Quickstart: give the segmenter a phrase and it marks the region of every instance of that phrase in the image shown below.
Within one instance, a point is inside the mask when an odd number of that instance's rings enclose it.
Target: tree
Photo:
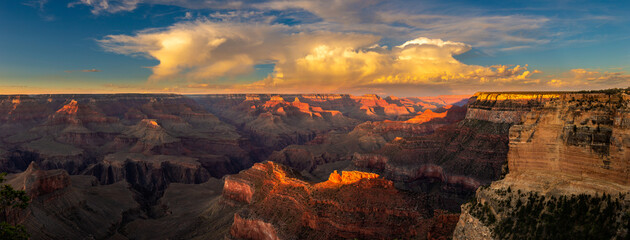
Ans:
[[[17,225],[15,219],[11,219],[11,215],[14,210],[20,209],[24,209],[28,206],[30,199],[25,191],[17,190],[13,189],[13,187],[7,184],[5,184],[0,187],[0,209],[3,213],[0,216],[0,239],[15,240],[27,239],[30,237],[22,225]],[[0,183],[4,183],[5,179],[6,173],[0,173]]]

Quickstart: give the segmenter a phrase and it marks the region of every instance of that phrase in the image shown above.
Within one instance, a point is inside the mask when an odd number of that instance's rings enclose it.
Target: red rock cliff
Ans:
[[[233,237],[252,239],[296,238],[303,239],[326,239],[349,238],[380,239],[426,237],[431,236],[432,238],[447,237],[452,231],[458,216],[427,211],[426,200],[421,196],[397,190],[391,181],[380,178],[377,174],[353,171],[345,171],[340,174],[336,172],[332,173],[328,181],[312,184],[302,180],[291,170],[281,165],[271,162],[256,164],[250,169],[229,177],[225,182],[223,198],[227,201],[245,203],[241,212],[237,213],[230,232]]]

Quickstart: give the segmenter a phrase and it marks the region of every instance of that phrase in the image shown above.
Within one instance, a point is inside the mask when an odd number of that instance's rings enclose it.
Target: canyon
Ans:
[[[29,208],[15,214],[14,218],[25,226],[33,239],[83,238],[106,239],[353,239],[498,239],[523,237],[517,228],[539,231],[542,239],[550,232],[523,215],[523,208],[543,209],[534,218],[567,216],[568,221],[574,221],[576,212],[560,214],[545,208],[549,203],[568,205],[585,201],[596,202],[603,214],[592,213],[593,219],[605,219],[615,229],[596,229],[589,232],[622,238],[628,236],[628,227],[623,225],[628,217],[630,180],[630,98],[626,90],[605,92],[516,92],[500,93],[484,92],[469,96],[408,97],[336,94],[232,94],[210,95],[124,94],[104,95],[17,95],[0,97],[0,169],[9,173],[6,183],[27,192],[32,199]]]

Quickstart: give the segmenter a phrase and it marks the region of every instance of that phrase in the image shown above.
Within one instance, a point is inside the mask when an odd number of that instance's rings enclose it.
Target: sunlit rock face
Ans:
[[[273,225],[258,219],[251,219],[243,217],[239,214],[235,214],[233,223],[230,230],[230,235],[236,238],[241,239],[248,239],[271,240],[280,240]]]
[[[353,171],[333,172],[327,181],[314,184],[302,180],[295,172],[284,166],[271,162],[256,164],[250,169],[228,177],[225,182],[223,196],[227,204],[235,204],[243,209],[235,213],[233,224],[230,231],[230,237],[252,239],[322,239],[355,238],[380,239],[425,237],[430,236],[435,238],[446,237],[451,233],[458,215],[426,211],[427,200],[423,196],[396,189],[391,181],[380,178],[377,174]]]
[[[525,115],[523,123],[515,126],[510,131],[510,142],[509,169],[516,175],[529,172],[548,173],[571,176],[624,185],[630,185],[630,133],[630,109],[628,105],[627,95],[609,95],[603,94],[566,94],[553,101],[546,104],[544,108],[534,110]]]
[[[577,234],[587,238],[627,238],[629,217],[623,217],[630,207],[628,200],[630,193],[630,157],[629,153],[630,145],[630,99],[626,93],[610,91],[606,93],[582,93],[530,94],[524,96],[536,96],[527,100],[528,111],[520,115],[520,121],[509,129],[508,173],[504,179],[492,183],[489,188],[478,189],[474,202],[462,206],[462,217],[455,232],[455,239],[519,238],[528,232],[537,238],[563,238]],[[507,93],[495,96],[509,102],[511,106],[519,105],[514,103],[526,99],[521,93],[514,96]],[[568,227],[562,231],[538,232],[538,228],[554,228],[557,221],[565,222]],[[583,227],[598,227],[589,232],[580,232]],[[528,216],[538,221],[526,225]],[[531,208],[526,214],[520,212],[525,208]],[[563,208],[554,206],[563,206],[570,211],[561,212]],[[578,205],[587,200],[587,205]],[[580,213],[584,209],[588,214]]]
[[[482,120],[497,123],[520,123],[524,114],[528,113],[531,109],[543,106],[548,101],[559,98],[560,94],[550,93],[485,93],[481,92],[476,94],[471,98],[475,100],[470,103],[466,118],[469,119]]]
[[[435,119],[444,118],[446,117],[447,112],[437,113],[434,112],[429,109],[428,109],[423,112],[423,113],[416,116],[406,121],[406,122],[410,123],[421,124]]]

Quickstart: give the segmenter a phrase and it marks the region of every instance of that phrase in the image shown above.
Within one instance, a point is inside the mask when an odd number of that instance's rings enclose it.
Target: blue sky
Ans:
[[[574,90],[630,86],[630,16],[630,3],[623,1],[383,1],[376,0],[270,1],[132,0],[80,0],[62,1],[30,0],[0,1],[0,94],[27,93],[172,92],[185,93],[278,92],[315,92],[376,93],[387,95],[467,94],[485,90]]]

